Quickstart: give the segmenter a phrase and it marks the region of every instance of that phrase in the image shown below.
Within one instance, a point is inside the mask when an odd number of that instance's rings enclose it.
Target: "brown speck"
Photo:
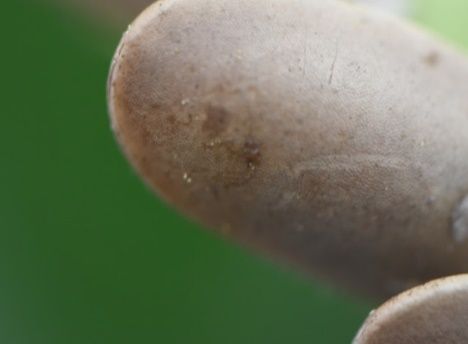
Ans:
[[[215,200],[219,200],[220,196],[219,195],[219,191],[217,186],[215,185],[213,185],[209,187],[209,189],[211,193]]]
[[[153,103],[151,106],[151,111],[159,111],[161,108],[161,104],[157,103]]]
[[[176,121],[176,119],[174,115],[169,115],[167,118],[168,123],[171,123],[169,124],[174,125]]]
[[[350,139],[350,136],[348,132],[342,129],[338,131],[338,136],[342,139],[340,140],[346,141]]]
[[[434,67],[438,65],[440,61],[440,56],[438,52],[434,51],[433,51],[424,57],[424,62],[429,66]]]
[[[209,135],[214,136],[220,135],[226,128],[227,126],[230,114],[227,110],[223,108],[218,106],[214,106],[210,105],[205,109],[206,115],[206,119],[203,125],[203,130],[209,133]]]

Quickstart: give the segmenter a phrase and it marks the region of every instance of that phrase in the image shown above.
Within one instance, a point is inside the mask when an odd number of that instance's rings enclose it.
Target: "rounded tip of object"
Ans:
[[[440,279],[428,283],[409,290],[395,297],[370,314],[354,341],[353,344],[390,344],[405,343],[409,344],[424,343],[440,344],[447,343],[468,343],[468,275],[464,274]]]

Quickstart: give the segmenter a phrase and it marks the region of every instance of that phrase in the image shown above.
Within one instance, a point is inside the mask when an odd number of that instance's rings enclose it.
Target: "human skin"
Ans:
[[[150,7],[130,26],[116,54],[109,80],[109,104],[113,129],[126,155],[146,182],[163,198],[189,216],[239,242],[333,282],[338,286],[376,297],[385,297],[434,278],[463,272],[468,269],[468,244],[466,240],[463,200],[468,193],[468,63],[465,57],[443,43],[401,20],[345,3],[308,0],[163,0]]]

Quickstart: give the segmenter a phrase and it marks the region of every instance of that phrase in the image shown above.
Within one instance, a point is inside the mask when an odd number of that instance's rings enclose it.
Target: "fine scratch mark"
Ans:
[[[304,46],[304,56],[303,60],[304,58],[303,65],[303,74],[305,77],[307,73],[306,72],[307,56],[307,52],[308,46],[307,48],[307,43],[305,43]]]
[[[331,85],[333,80],[335,68],[336,62],[337,62],[338,52],[339,41],[337,39],[335,49],[335,54],[330,70],[330,74],[328,82],[329,85]]]

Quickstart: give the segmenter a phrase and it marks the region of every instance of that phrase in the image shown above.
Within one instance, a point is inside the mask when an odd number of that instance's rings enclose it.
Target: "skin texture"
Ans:
[[[402,21],[346,3],[307,0],[164,0],[151,6],[131,25],[116,53],[109,80],[109,105],[113,129],[126,155],[146,182],[163,198],[191,217],[235,240],[339,285],[372,296],[385,297],[434,278],[468,271],[468,244],[466,240],[454,240],[453,225],[455,211],[468,192],[468,64],[465,58],[444,44]]]
[[[441,344],[455,344],[468,343],[468,275],[460,275],[434,281],[410,290],[390,300],[377,310],[371,313],[353,343],[354,344],[418,344],[422,343]]]

